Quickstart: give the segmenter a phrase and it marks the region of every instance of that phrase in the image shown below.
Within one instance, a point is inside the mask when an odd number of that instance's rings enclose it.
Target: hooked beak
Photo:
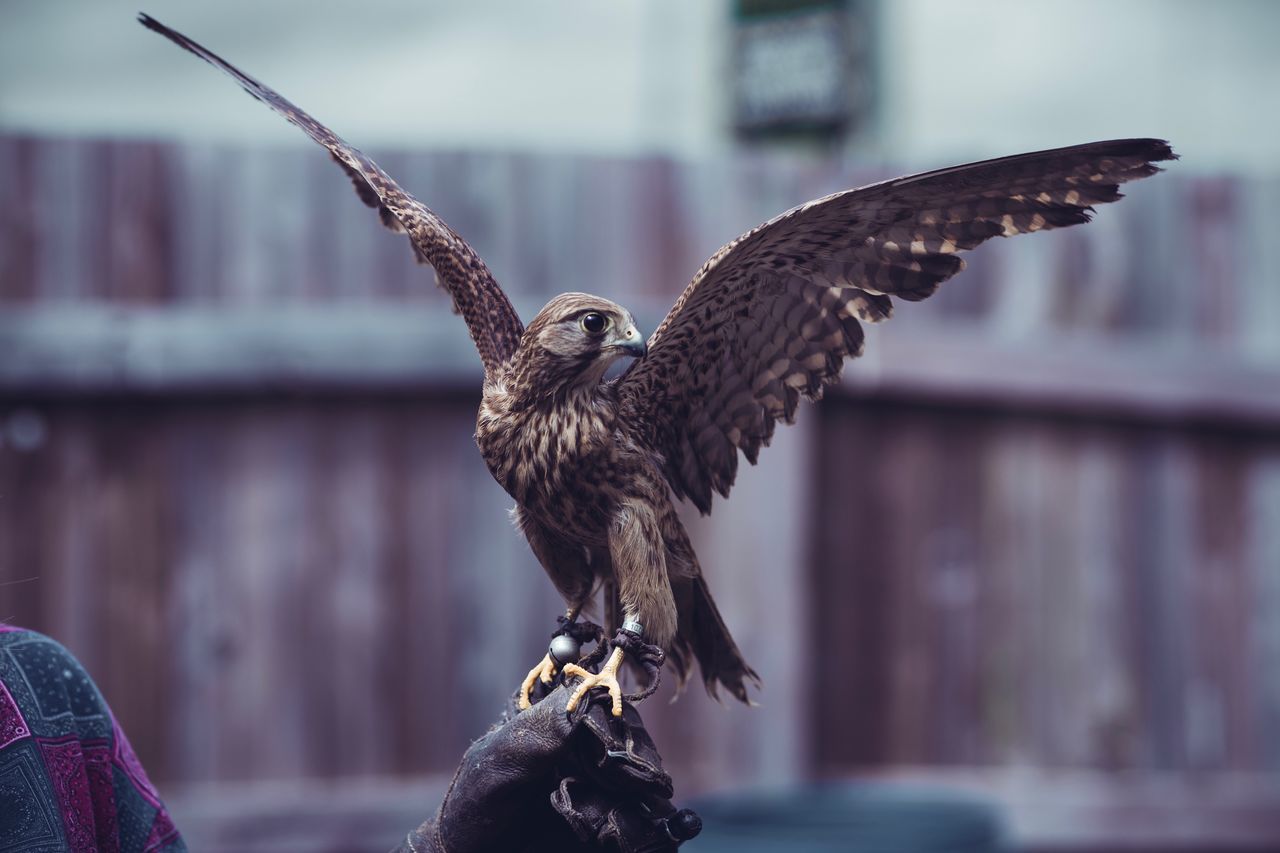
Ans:
[[[622,350],[625,354],[635,357],[643,357],[647,352],[647,343],[634,324],[628,324],[624,331],[620,334],[613,345]]]

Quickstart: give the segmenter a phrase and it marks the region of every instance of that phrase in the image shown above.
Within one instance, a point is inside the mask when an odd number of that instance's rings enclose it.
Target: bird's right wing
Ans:
[[[483,261],[442,219],[400,187],[368,157],[273,90],[250,77],[199,44],[142,13],[139,22],[232,76],[251,96],[263,102],[326,148],[351,178],[362,201],[378,210],[385,225],[408,234],[418,260],[434,267],[441,287],[451,296],[456,311],[463,316],[483,362],[486,376],[493,376],[516,351],[524,328],[515,310]]]

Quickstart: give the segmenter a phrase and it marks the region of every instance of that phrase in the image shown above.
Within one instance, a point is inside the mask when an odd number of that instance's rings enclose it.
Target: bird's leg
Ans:
[[[531,669],[521,685],[518,706],[522,711],[531,707],[531,694],[536,683],[540,681],[545,685],[551,685],[559,667],[577,660],[582,644],[585,640],[598,639],[600,631],[599,627],[589,622],[577,623],[577,617],[583,606],[579,605],[570,608],[559,619],[561,627],[552,637],[547,653],[541,661]]]
[[[642,627],[638,621],[628,616],[613,642],[613,649],[608,660],[596,674],[576,664],[566,664],[563,669],[565,679],[575,676],[582,678],[565,707],[567,712],[574,711],[584,696],[594,687],[605,687],[610,695],[613,716],[621,717],[623,696],[617,677],[618,671],[626,654],[630,653],[651,677],[651,685],[639,694],[627,697],[629,701],[636,701],[649,695],[656,688],[658,673],[664,655],[657,647],[644,644],[642,637]]]

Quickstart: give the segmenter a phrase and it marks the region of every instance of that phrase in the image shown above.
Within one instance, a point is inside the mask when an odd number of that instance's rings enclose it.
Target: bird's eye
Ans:
[[[609,324],[608,319],[602,314],[595,312],[589,312],[582,315],[580,322],[581,328],[587,333],[593,335],[598,335],[604,332]]]

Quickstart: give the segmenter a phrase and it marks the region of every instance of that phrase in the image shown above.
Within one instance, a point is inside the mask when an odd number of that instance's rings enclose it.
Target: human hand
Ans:
[[[674,850],[701,830],[701,821],[691,810],[676,810],[670,800],[673,785],[635,707],[627,702],[622,718],[612,717],[607,705],[595,700],[567,714],[568,690],[558,686],[526,711],[517,711],[514,698],[498,723],[467,750],[437,816],[411,833],[399,850],[420,853],[473,853],[499,849],[523,853],[611,850],[621,853],[656,853]]]

